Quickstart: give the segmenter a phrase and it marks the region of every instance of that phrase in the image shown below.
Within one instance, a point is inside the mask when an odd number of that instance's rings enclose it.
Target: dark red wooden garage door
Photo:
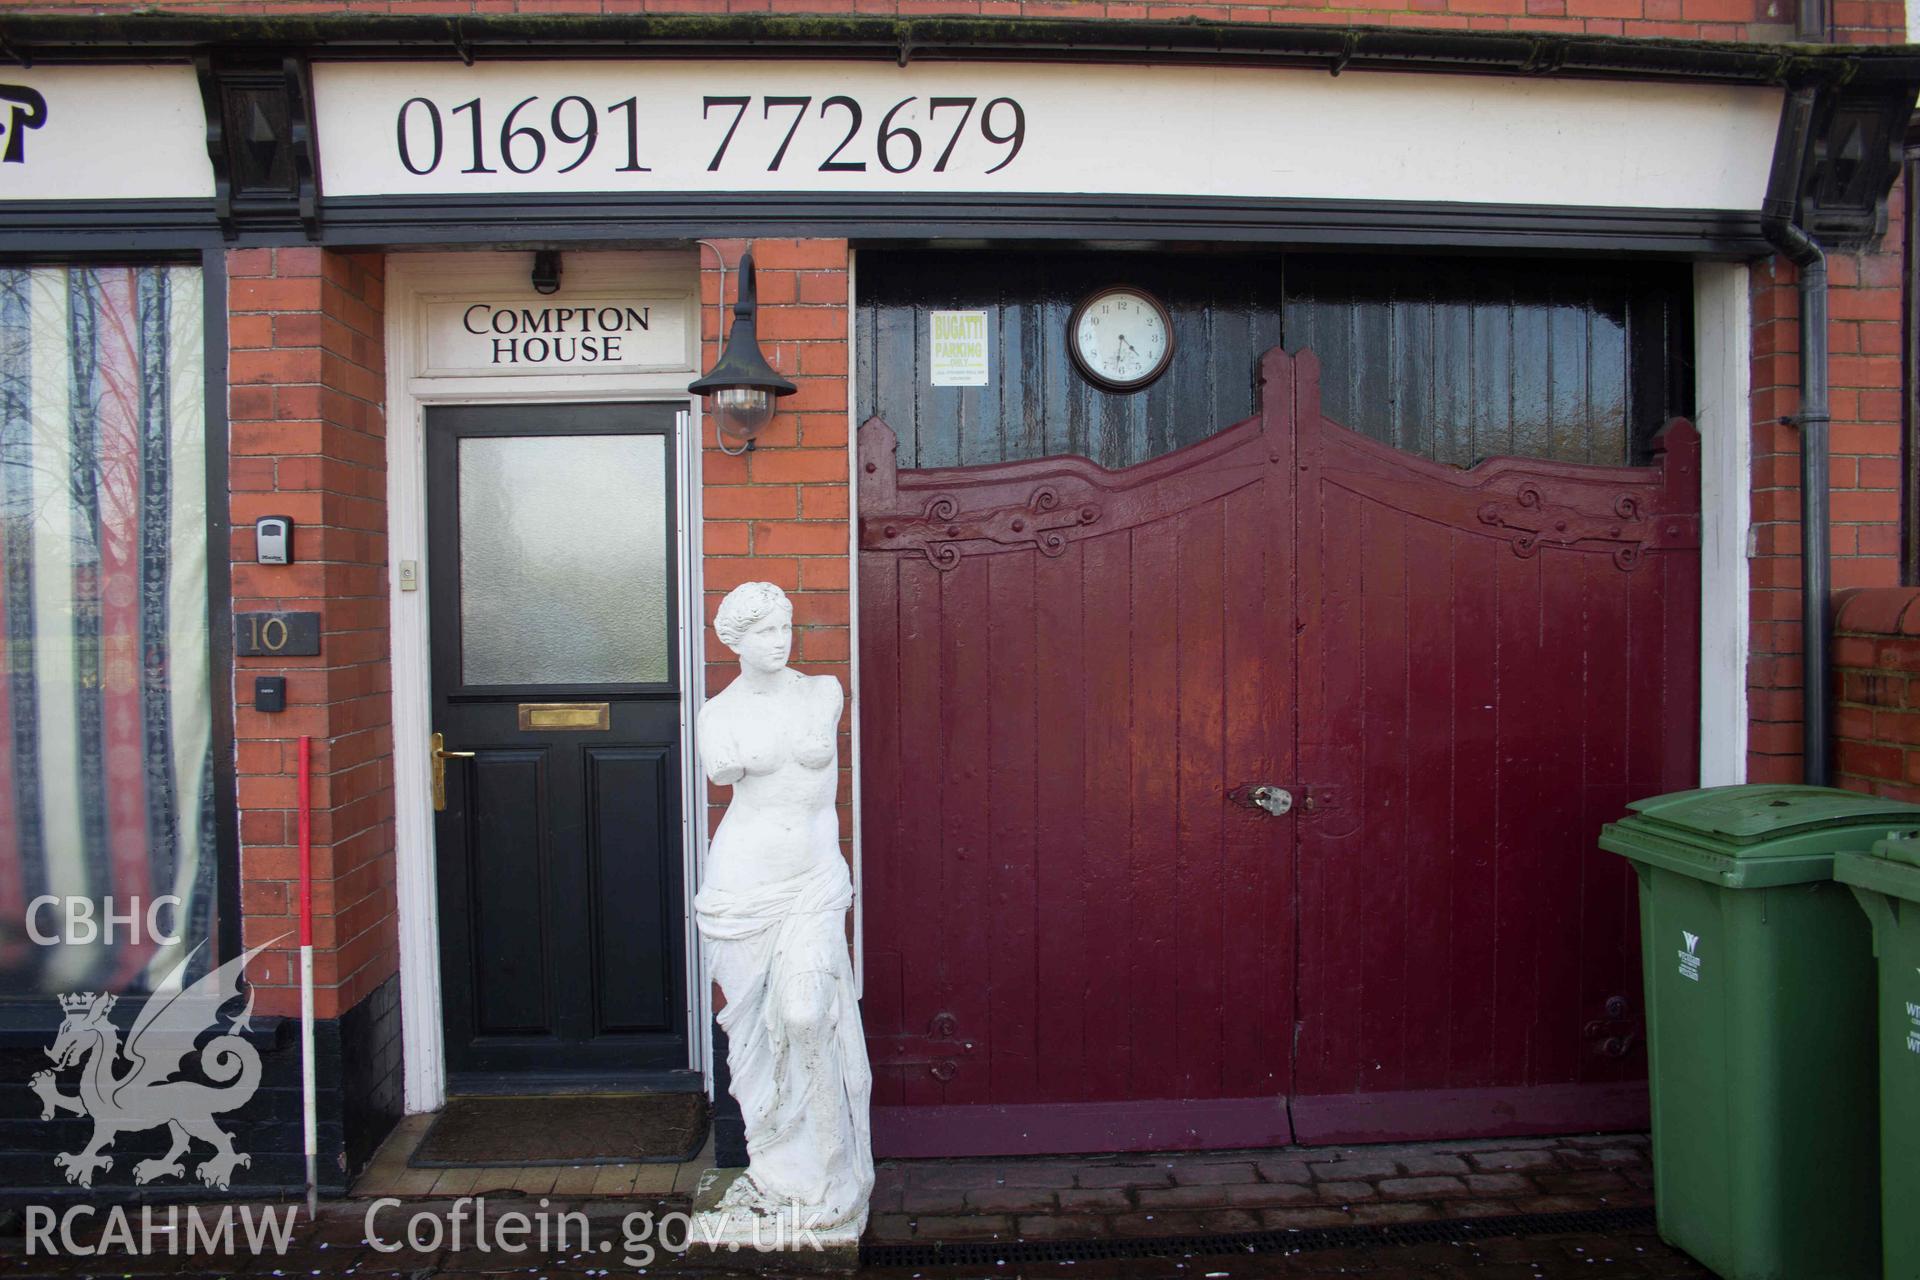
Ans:
[[[866,1025],[875,1069],[875,1149],[891,1155],[1172,1148],[1609,1127],[1644,1119],[1631,876],[1593,840],[1629,799],[1691,784],[1697,767],[1698,437],[1682,422],[1665,431],[1655,467],[1607,468],[1504,459],[1460,471],[1371,442],[1320,417],[1314,357],[1265,356],[1260,413],[1193,446],[1118,472],[1071,457],[932,471],[896,471],[892,430],[871,420],[860,434],[862,807]],[[1296,807],[1278,818],[1246,803],[1246,787],[1285,786]]]

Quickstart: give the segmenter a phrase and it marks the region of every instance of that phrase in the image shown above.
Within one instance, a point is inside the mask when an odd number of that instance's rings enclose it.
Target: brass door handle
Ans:
[[[437,813],[446,809],[446,790],[445,786],[446,760],[450,758],[471,759],[476,755],[471,751],[450,751],[445,748],[443,734],[436,731],[431,736],[431,777],[433,808]]]

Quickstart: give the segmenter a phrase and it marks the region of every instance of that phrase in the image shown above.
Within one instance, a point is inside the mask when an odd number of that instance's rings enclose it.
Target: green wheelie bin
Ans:
[[[1883,1224],[1884,1275],[1890,1280],[1920,1280],[1920,828],[1875,842],[1870,853],[1841,853],[1835,860],[1834,877],[1849,887],[1871,923],[1878,966],[1877,1054],[1879,1074],[1881,1199]]]
[[[1639,876],[1656,1204],[1661,1236],[1728,1280],[1878,1280],[1881,1265],[1877,1110],[1872,1042],[1874,974],[1870,930],[1847,890],[1830,879],[1836,853],[1865,848],[1894,829],[1920,825],[1920,807],[1830,788],[1752,785],[1676,793],[1633,803],[1634,814],[1604,828],[1600,846],[1631,860]]]

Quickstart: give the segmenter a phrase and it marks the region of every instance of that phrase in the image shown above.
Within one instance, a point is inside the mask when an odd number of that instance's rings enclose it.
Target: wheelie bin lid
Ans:
[[[1911,829],[1895,832],[1873,844],[1869,852],[1845,852],[1836,856],[1833,878],[1844,883],[1874,890],[1889,896],[1920,903],[1920,823]]]
[[[1600,847],[1629,858],[1729,888],[1763,888],[1831,879],[1834,854],[1843,850],[1862,850],[1899,829],[1920,828],[1920,806],[1841,789],[1796,785],[1738,785],[1672,793],[1630,803],[1633,814],[1603,828]]]

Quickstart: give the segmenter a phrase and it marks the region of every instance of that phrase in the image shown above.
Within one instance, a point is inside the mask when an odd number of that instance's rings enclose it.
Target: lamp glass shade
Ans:
[[[709,400],[716,418],[716,424],[721,431],[736,438],[751,440],[773,419],[775,397],[771,390],[762,387],[736,386],[715,388],[711,391]]]

